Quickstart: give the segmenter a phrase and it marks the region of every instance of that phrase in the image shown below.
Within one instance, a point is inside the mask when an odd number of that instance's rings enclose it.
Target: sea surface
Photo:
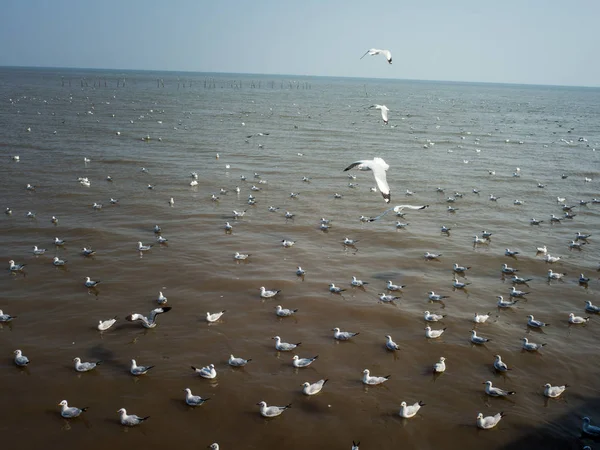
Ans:
[[[0,68],[0,210],[11,208],[11,216],[0,211],[0,261],[26,264],[24,272],[0,275],[0,309],[18,318],[0,326],[0,430],[5,444],[18,449],[67,448],[103,449],[132,447],[197,449],[218,441],[222,449],[350,449],[353,440],[361,442],[361,449],[576,449],[596,444],[580,434],[583,415],[600,425],[600,317],[584,312],[585,300],[600,304],[600,204],[591,203],[600,193],[600,91],[588,88],[255,75]],[[342,170],[354,161],[378,156],[387,162],[392,204],[430,205],[400,218],[392,212],[372,223],[360,222],[360,216],[377,216],[387,208],[370,172]],[[511,281],[500,272],[505,263],[531,282],[516,287],[530,293],[512,309],[497,309],[497,295],[508,298]],[[161,290],[172,310],[158,317],[156,328],[146,329],[124,317],[154,309]],[[447,328],[441,339],[425,339],[424,310],[447,315],[431,328]],[[73,406],[90,408],[80,418],[70,421],[60,418],[58,403],[65,398]],[[388,280],[405,286],[394,305],[378,302]],[[118,408],[150,419],[131,430],[118,424]],[[494,430],[478,430],[476,414],[493,415],[502,411],[506,415]],[[257,402],[292,407],[274,420],[260,417]],[[471,267],[461,280],[470,284],[465,291],[452,289],[453,263]],[[556,197],[565,197],[576,217],[550,225],[550,214],[565,215]],[[484,381],[517,393],[509,398],[491,398],[484,393]],[[76,373],[72,360],[77,356],[86,361],[104,361],[92,373]],[[426,404],[413,419],[399,418],[400,402]],[[329,379],[320,395],[303,396],[301,383]],[[364,368],[377,376],[392,375],[383,385],[366,387],[361,381]],[[558,400],[543,397],[543,384],[570,385]],[[183,388],[211,400],[195,409],[185,405]],[[278,334],[284,342],[303,343],[293,352],[276,352],[272,338]],[[129,375],[130,360],[155,367],[142,378]],[[191,368],[213,364],[218,374],[215,380],[202,379]],[[333,327],[361,333],[346,343],[333,340]],[[294,369],[292,355],[320,357],[308,368]],[[577,232],[593,234],[580,251],[568,248]],[[13,351],[20,348],[32,362],[23,370],[13,364]],[[537,354],[521,351],[521,338],[546,344]],[[496,353],[512,368],[506,376],[496,373],[492,365]],[[229,354],[253,360],[243,369],[227,366]],[[561,260],[549,265],[535,249],[544,245]],[[526,327],[529,314],[551,324],[541,331]],[[299,310],[293,317],[282,319],[275,316],[276,305]],[[473,246],[473,238],[484,230],[493,233],[489,244]],[[102,334],[95,328],[98,322],[117,316],[117,324]],[[478,347],[469,341],[471,329],[492,340]],[[444,355],[447,371],[434,377],[431,366]],[[260,299],[259,287],[282,290],[274,299]],[[591,318],[586,325],[569,326],[570,313]],[[389,107],[389,125],[384,125],[374,103]],[[220,322],[207,324],[205,314],[226,310]],[[428,301],[428,291],[450,296],[443,304]],[[547,282],[547,269],[567,274],[562,281]],[[401,346],[396,353],[384,349],[386,334]],[[153,229],[158,223],[168,243],[158,245]],[[475,312],[492,315],[486,324],[473,324]],[[94,291],[84,287],[85,276],[102,281]],[[349,286],[353,275],[369,284],[363,289]],[[347,290],[341,295],[329,294],[330,282]],[[246,263],[233,260],[236,251],[251,254]],[[149,252],[138,253],[137,241],[154,245]],[[319,230],[321,217],[332,220],[329,231]],[[54,255],[68,261],[62,268],[52,266]],[[81,256],[83,246],[97,250],[94,257]],[[33,245],[48,249],[45,255],[33,256]],[[345,236],[358,241],[354,248],[341,244]],[[440,253],[439,259],[425,261],[424,252]],[[296,241],[291,249],[281,246],[283,238]],[[64,247],[54,246],[55,236],[67,240]],[[190,186],[192,172],[198,172],[198,186]],[[587,285],[578,283],[581,272],[591,279]],[[516,257],[504,256],[505,248],[520,252]],[[243,218],[233,219],[233,210],[246,211]],[[91,186],[80,185],[79,177],[88,177]],[[304,278],[296,275],[297,265],[306,270]],[[225,233],[225,222],[233,224],[233,233]],[[531,217],[545,222],[530,226]],[[397,230],[396,220],[409,224]]]

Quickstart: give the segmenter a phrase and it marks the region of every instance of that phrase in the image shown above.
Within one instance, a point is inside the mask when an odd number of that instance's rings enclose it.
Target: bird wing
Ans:
[[[370,164],[374,161],[363,160],[358,161],[354,162],[344,169],[344,171],[347,171],[359,165],[364,165],[362,166],[368,167],[372,169],[372,164]]]
[[[126,317],[126,320],[130,321],[143,320],[147,320],[145,316],[142,315],[137,313],[134,313]]]
[[[370,53],[371,50],[369,50],[366,52],[365,53],[360,59],[365,58],[363,57]]]
[[[383,50],[382,52],[385,56],[389,63],[390,61],[390,64],[392,60],[392,56],[390,51],[388,50]]]
[[[387,183],[385,166],[381,164],[371,164],[371,168],[373,172],[377,185],[386,203],[390,203],[390,191],[388,183]],[[384,110],[382,110],[383,115]]]

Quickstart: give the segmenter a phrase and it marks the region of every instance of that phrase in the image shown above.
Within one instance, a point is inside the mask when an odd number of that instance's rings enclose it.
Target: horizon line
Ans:
[[[502,85],[511,86],[524,86],[547,87],[599,89],[600,85],[593,86],[587,85],[571,85],[549,84],[524,83],[512,82],[480,81],[454,80],[421,79],[399,78],[371,77],[349,76],[325,75],[318,75],[271,73],[237,72],[202,71],[182,70],[152,69],[140,69],[106,68],[74,67],[52,66],[26,66],[0,65],[0,69],[46,69],[55,70],[59,69],[91,71],[108,71],[170,73],[207,74],[215,74],[265,76],[299,77],[328,78],[335,78],[361,80],[411,81],[414,82],[437,83],[476,84]]]

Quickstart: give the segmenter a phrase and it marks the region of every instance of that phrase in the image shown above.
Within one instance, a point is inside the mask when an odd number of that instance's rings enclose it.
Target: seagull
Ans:
[[[544,257],[544,261],[548,262],[546,263],[552,263],[550,264],[557,262],[561,259],[560,257],[556,257],[549,254],[548,254]]]
[[[564,276],[568,275],[566,273],[562,273],[554,272],[550,269],[549,269],[547,274],[548,280],[561,280]]]
[[[99,320],[99,325],[98,323],[97,329],[100,331],[105,331],[109,329],[109,328],[113,326],[117,319],[116,315],[114,318],[106,320],[105,321]]]
[[[386,107],[388,106],[376,104],[369,107],[381,110],[381,114],[383,122],[387,125],[388,123],[388,116],[389,108]]]
[[[476,235],[474,235],[473,243],[474,245],[481,244],[488,244],[491,242],[486,238],[481,238]]]
[[[242,254],[238,252],[237,251],[234,255],[234,259],[239,260],[247,260],[250,255],[248,254]]]
[[[339,287],[337,287],[333,284],[335,283],[330,283],[329,287],[329,291],[333,293],[340,294],[344,291],[347,290]]]
[[[227,310],[225,310],[215,313],[212,314],[208,312],[206,314],[206,320],[207,322],[212,323],[218,321],[226,311]]]
[[[332,329],[333,332],[334,330],[334,339],[342,341],[346,341],[359,334],[361,333],[357,332],[354,332],[340,331],[340,329],[336,327],[336,328]]]
[[[546,255],[547,253],[547,248],[545,245],[542,247],[537,247],[536,249],[536,253],[540,253]]]
[[[23,270],[26,265],[27,264],[17,264],[13,261],[15,260],[10,260],[9,263],[9,271],[14,272],[16,272],[23,271]]]
[[[138,251],[142,252],[150,250],[152,248],[152,244],[147,245],[143,245],[141,241],[139,241],[138,244]]]
[[[370,48],[360,59],[364,58],[364,56],[368,55],[372,56],[380,54],[384,55],[386,59],[389,64],[392,64],[392,56],[390,50]]]
[[[291,407],[291,404],[282,407],[278,406],[267,406],[267,402],[262,401],[256,404],[260,407],[260,414],[264,417],[270,418],[278,416],[282,414],[286,410]]]
[[[585,310],[589,312],[596,313],[600,313],[600,306],[593,305],[591,301],[587,300],[586,301],[586,305]]]
[[[519,271],[516,269],[510,267],[506,264],[503,264],[501,270],[503,274],[507,274],[511,275]]]
[[[505,256],[513,257],[519,254],[519,252],[517,251],[513,251],[508,248],[506,248],[505,251]]]
[[[447,227],[443,225],[441,227],[441,233],[449,234],[449,233],[451,230],[452,229]]]
[[[534,218],[531,218],[530,221],[530,225],[539,225],[544,222],[543,220],[539,220]]]
[[[433,369],[434,373],[442,373],[446,370],[445,357],[440,357],[439,361],[433,365]]]
[[[399,415],[404,418],[411,418],[415,416],[421,407],[426,405],[421,401],[413,404],[414,405],[407,406],[407,403],[403,401],[401,404],[400,408]]]
[[[53,265],[56,266],[65,266],[66,262],[66,260],[62,260],[58,257],[54,257],[53,261]]]
[[[239,357],[235,357],[232,355],[230,355],[228,362],[229,365],[233,367],[241,367],[245,366],[248,362],[252,361],[252,359],[244,359]]]
[[[226,232],[231,232],[233,229],[232,224],[231,226],[229,222],[226,222],[225,226],[224,228]]]
[[[424,314],[424,320],[431,322],[436,322],[442,320],[447,315],[441,314],[430,313],[429,311],[425,311]]]
[[[284,238],[281,242],[283,247],[287,248],[292,247],[295,243],[295,241],[290,240],[286,240]]]
[[[362,382],[366,385],[376,385],[381,384],[388,380],[391,376],[392,375],[384,376],[385,377],[370,376],[370,372],[369,369],[364,369],[363,374]]]
[[[577,232],[576,236],[576,240],[587,240],[590,236],[591,238],[591,234],[583,234],[579,232]]]
[[[285,309],[280,306],[282,305],[277,305],[276,308],[276,315],[280,317],[287,317],[291,316],[296,313],[299,309]]]
[[[281,292],[281,290],[268,290],[264,288],[266,287],[260,287],[260,296],[263,298],[271,298]]]
[[[492,339],[489,339],[484,337],[478,336],[477,335],[475,330],[471,330],[471,336],[470,341],[474,344],[481,345],[486,343]]]
[[[453,270],[454,272],[463,274],[472,267],[469,266],[465,267],[466,266],[460,266],[456,263],[454,263]]]
[[[317,394],[321,391],[328,379],[322,379],[312,384],[308,382],[304,382],[302,385],[303,388],[302,391],[305,395],[310,396]]]
[[[84,247],[82,250],[82,255],[85,256],[92,256],[96,253],[93,249]]]
[[[486,314],[481,314],[475,313],[473,320],[474,323],[485,323],[489,318],[491,313],[489,312]]]
[[[43,255],[46,251],[46,249],[40,248],[39,248],[36,246],[34,246],[33,249],[33,254],[37,256],[39,255]]]
[[[130,315],[126,317],[126,321],[127,320],[131,322],[135,321],[140,320],[144,328],[153,328],[157,325],[156,321],[158,316],[163,313],[170,311],[173,307],[160,307],[152,310],[147,318],[141,314],[135,313]]]
[[[290,351],[301,345],[301,342],[296,344],[281,342],[281,338],[278,336],[276,336],[272,338],[276,341],[275,346],[275,348],[279,351]]]
[[[424,257],[426,260],[430,260],[437,259],[441,256],[442,256],[442,254],[438,254],[427,252],[425,252]]]
[[[300,267],[302,266],[297,266],[296,275],[299,276],[304,276],[306,272],[305,271],[305,270]]]
[[[29,360],[25,355],[23,355],[21,350],[18,349],[14,351],[14,356],[15,354],[14,360],[15,364],[20,367],[24,367],[28,365],[30,361]]]
[[[516,305],[516,304],[519,300],[517,299],[513,301],[509,300],[505,300],[504,301],[503,296],[497,296],[496,298],[498,299],[497,306],[500,308],[506,308],[511,307]]]
[[[570,313],[569,316],[568,322],[571,324],[582,324],[587,323],[590,319],[590,317],[587,317],[575,316],[574,313]]]
[[[16,318],[18,317],[16,316],[12,316],[8,314],[5,314],[1,309],[0,312],[0,323],[4,323],[9,322]]]
[[[389,166],[382,158],[376,157],[372,160],[360,160],[353,163],[344,169],[345,172],[357,166],[358,166],[372,170],[378,187],[386,203],[390,203],[390,190],[386,178],[386,172],[389,168]]]
[[[387,287],[386,285],[387,290],[394,291],[398,291],[407,286],[405,285],[397,285],[393,284],[391,280],[388,280],[387,283]]]
[[[432,330],[428,325],[425,329],[425,334],[426,338],[433,339],[438,338],[443,334],[446,329],[447,328],[444,328],[440,330]]]
[[[188,406],[198,406],[202,405],[205,401],[209,400],[211,398],[203,398],[199,396],[192,395],[191,389],[185,387],[184,391],[186,392],[185,401]]]
[[[526,284],[530,281],[532,281],[532,278],[528,278],[528,279],[520,277],[515,274],[510,280],[512,283],[517,284]]]
[[[398,345],[392,339],[390,335],[386,335],[386,343],[385,345],[387,349],[391,351],[395,351],[400,349]]]
[[[570,385],[566,384],[561,386],[553,386],[549,383],[544,384],[544,395],[547,397],[552,398],[556,398],[560,396],[566,389]]]
[[[504,415],[503,411],[493,416],[484,417],[482,413],[477,414],[477,426],[481,429],[490,429],[496,426]]]
[[[487,382],[482,383],[486,385],[485,390],[486,394],[493,397],[502,397],[515,394],[515,391],[508,391],[497,387],[493,387],[491,381],[485,381]]]
[[[163,295],[162,291],[159,291],[159,295],[157,301],[159,305],[161,305],[166,304],[168,300],[166,296]]]
[[[298,355],[294,355],[292,363],[294,367],[298,368],[302,368],[310,366],[318,357],[318,355],[312,358],[299,358]]]
[[[195,366],[191,366],[192,369],[196,372],[202,377],[208,379],[213,379],[217,377],[217,373],[215,369],[214,364],[210,364],[210,365],[200,368],[196,368]]]
[[[503,362],[500,355],[495,355],[495,360],[493,364],[494,367],[497,371],[502,372],[506,372],[510,370],[507,365]]]
[[[62,417],[66,419],[70,419],[78,417],[82,413],[88,410],[88,407],[83,408],[69,407],[67,401],[68,400],[62,400],[58,405],[62,407],[60,413]]]
[[[117,411],[120,415],[120,422],[122,425],[131,427],[136,426],[140,424],[151,416],[142,417],[135,415],[128,415],[125,408],[121,408],[121,409]]]
[[[75,370],[78,372],[86,372],[94,369],[98,365],[102,363],[102,361],[92,362],[84,362],[82,363],[80,358],[78,357],[77,357],[73,359],[74,363]]]
[[[360,241],[352,239],[345,237],[343,241],[343,245],[349,246],[353,246],[358,242]]]
[[[356,278],[357,277],[353,276],[350,284],[354,287],[362,287],[365,285],[369,284],[368,282],[364,282],[361,280],[356,279]]]
[[[600,427],[592,425],[591,426],[591,421],[589,417],[585,417],[583,418],[582,431],[586,434],[592,436],[600,436]]]
[[[138,366],[135,359],[131,359],[130,373],[135,376],[138,376],[146,374],[149,370],[153,368],[155,366]]]
[[[351,450],[359,450],[360,441],[356,442],[353,441],[352,443],[352,447]]]
[[[523,297],[528,294],[530,293],[518,290],[513,286],[512,285],[510,292],[510,296],[513,297]]]
[[[541,344],[533,343],[534,342],[529,342],[527,338],[522,338],[522,347],[524,350],[531,351],[536,351],[540,349],[542,347],[546,345],[545,343]]]
[[[397,205],[397,206],[390,208],[386,210],[381,214],[375,217],[373,217],[368,221],[372,222],[381,218],[387,214],[388,212],[393,211],[397,214],[399,214],[405,209],[417,210],[421,210],[429,207],[429,205],[416,206],[410,205]]]
[[[446,298],[449,298],[449,296],[436,294],[435,295],[434,291],[430,291],[428,294],[428,298],[433,301],[440,301]]]
[[[453,282],[453,287],[456,289],[464,289],[469,285],[472,283],[466,283],[460,282],[455,276]]]
[[[541,328],[551,325],[535,319],[533,315],[529,315],[528,317],[527,315],[528,320],[527,325],[534,328]]]

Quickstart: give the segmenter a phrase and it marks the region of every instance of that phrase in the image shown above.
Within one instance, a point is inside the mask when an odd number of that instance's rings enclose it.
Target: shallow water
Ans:
[[[318,78],[52,70],[2,69],[0,73],[0,199],[14,214],[0,217],[2,259],[26,263],[25,273],[1,277],[0,309],[20,317],[0,327],[0,380],[5,401],[0,428],[23,448],[76,444],[89,448],[124,447],[147,437],[157,445],[197,448],[218,441],[223,448],[350,448],[351,440],[361,440],[363,449],[414,448],[580,448],[580,416],[588,415],[600,423],[598,368],[599,316],[584,326],[568,327],[568,313],[583,314],[586,299],[598,304],[600,251],[594,234],[582,251],[567,248],[577,231],[597,234],[600,205],[575,206],[576,218],[549,225],[550,214],[563,215],[555,197],[564,196],[570,205],[598,196],[600,124],[600,89]],[[374,156],[386,159],[393,203],[430,204],[428,210],[407,212],[408,228],[396,231],[393,213],[374,223],[360,223],[359,215],[374,216],[386,209],[370,172],[355,172],[358,188],[350,190],[344,168],[355,160]],[[531,278],[528,297],[513,310],[497,310],[496,295],[507,296],[511,283],[500,275],[503,262]],[[172,308],[151,331],[122,319],[132,312],[148,313],[162,290]],[[271,337],[277,335],[287,342],[302,342],[297,355],[320,357],[309,369],[293,369],[290,353],[276,353]],[[424,339],[424,310],[448,314],[435,328],[448,327],[441,340]],[[492,339],[486,346],[472,346],[469,341],[473,313],[492,312],[490,323],[475,326],[479,334]],[[379,304],[377,294],[385,291],[386,280],[407,285],[396,305]],[[72,406],[91,407],[80,420],[66,422],[59,417],[57,403],[66,398]],[[479,431],[474,424],[478,411],[490,416],[502,410],[507,414],[494,431]],[[452,291],[452,263],[473,267],[467,272],[468,292]],[[255,404],[260,401],[293,407],[275,420],[262,419]],[[117,409],[152,418],[134,430],[118,425]],[[94,373],[77,374],[71,365],[73,357],[104,360]],[[571,385],[562,399],[546,401],[541,392],[544,383]],[[415,419],[403,420],[397,414],[401,401],[426,403]],[[483,381],[518,392],[508,400],[485,397]],[[136,242],[153,243],[155,223],[169,241],[140,256]],[[364,367],[376,375],[392,375],[385,385],[365,388],[360,381]],[[212,400],[193,411],[183,403],[184,387]],[[144,377],[134,378],[128,372],[130,358],[156,367]],[[319,396],[303,397],[301,383],[329,379]],[[202,380],[189,368],[215,363],[217,381]],[[547,344],[539,354],[521,353],[521,337]],[[32,360],[29,368],[19,371],[10,358],[17,347]],[[332,327],[361,332],[350,342],[334,342]],[[544,244],[562,261],[548,266],[534,250]],[[492,372],[495,353],[513,369],[506,378]],[[245,369],[233,369],[225,364],[230,354],[253,359]],[[552,325],[542,332],[526,328],[529,313]],[[117,325],[103,334],[95,330],[96,321],[117,315]],[[273,312],[276,304],[300,310],[293,318],[278,319]],[[471,240],[484,229],[493,232],[491,244],[474,247]],[[448,371],[435,379],[430,369],[440,356],[446,356]],[[446,213],[446,196],[462,191],[455,214]],[[565,282],[546,283],[547,269],[568,273]],[[383,126],[374,102],[390,107],[390,125]],[[259,286],[283,290],[275,299],[260,300]],[[402,349],[394,355],[384,349],[385,335],[390,334]],[[427,291],[451,295],[444,305],[428,302]],[[204,314],[226,309],[222,322],[207,325]],[[103,281],[93,293],[82,285],[86,276]],[[349,287],[352,275],[369,283],[364,290]],[[330,282],[348,289],[341,297],[327,292]],[[231,256],[238,251],[252,254],[247,263],[237,263]],[[333,220],[329,233],[318,230],[321,216]],[[98,255],[88,259],[79,254],[82,246],[93,247]],[[68,261],[65,269],[51,266],[55,254]],[[354,249],[340,244],[346,235],[359,241]],[[31,254],[33,244],[49,249],[44,257]],[[222,187],[230,191],[214,203],[209,197]],[[199,186],[189,187],[190,171],[199,172]],[[425,251],[443,253],[439,260],[424,261]],[[53,246],[55,235],[68,240],[64,249]],[[576,282],[582,272],[592,279],[587,287]],[[233,220],[232,210],[248,210],[243,219]],[[507,247],[521,252],[515,259],[503,255]],[[302,280],[294,274],[299,264],[308,272]],[[283,238],[297,241],[291,249],[280,246]],[[250,192],[258,198],[256,207],[245,203]],[[531,217],[546,220],[540,227],[528,225]],[[92,182],[88,189],[76,181],[85,176]],[[439,233],[441,224],[451,227],[450,236]],[[225,234],[224,222],[233,223],[233,234]],[[297,215],[291,221],[282,217],[287,209]],[[91,209],[94,201],[105,204],[101,211]],[[281,207],[277,213],[267,212],[269,204]],[[37,219],[26,219],[26,211],[35,211]],[[35,193],[25,189],[27,182],[36,185]]]

